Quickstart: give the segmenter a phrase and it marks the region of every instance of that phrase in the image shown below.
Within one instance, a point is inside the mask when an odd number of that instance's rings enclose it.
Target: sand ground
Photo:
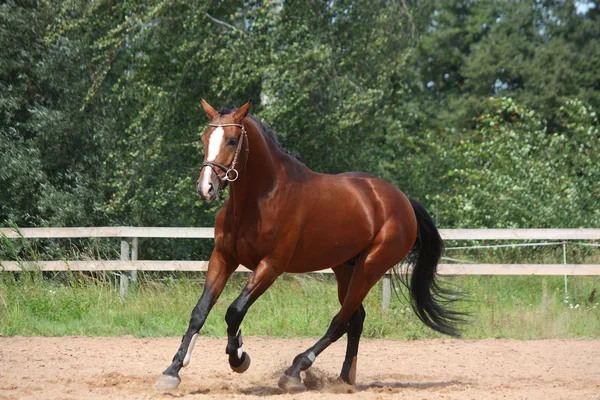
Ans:
[[[278,377],[296,355],[314,343],[315,339],[250,337],[244,338],[244,349],[251,355],[252,364],[247,372],[241,375],[230,371],[224,350],[227,341],[223,338],[199,337],[190,366],[181,371],[182,382],[179,388],[171,391],[160,391],[154,388],[154,381],[168,365],[179,344],[180,338],[139,339],[131,337],[107,338],[72,337],[51,338],[35,337],[0,337],[0,399],[226,399],[388,399],[600,399],[600,340],[541,340],[525,341],[497,339],[479,340],[427,340],[419,341],[363,340],[359,351],[357,384],[352,387],[334,382],[340,370],[345,350],[345,339],[341,339],[317,358],[309,378],[311,389],[297,393],[286,393],[277,387]]]

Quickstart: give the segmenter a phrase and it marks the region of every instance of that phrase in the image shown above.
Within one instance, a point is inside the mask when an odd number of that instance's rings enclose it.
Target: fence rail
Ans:
[[[16,272],[21,271],[39,269],[43,271],[171,271],[179,271],[198,272],[207,271],[208,261],[144,260],[91,260],[84,261],[0,261],[3,270]],[[438,265],[438,273],[442,275],[569,275],[600,275],[600,264],[443,264]],[[251,272],[245,267],[240,265],[235,272]],[[330,269],[312,272],[329,274],[334,272]]]
[[[91,238],[95,237],[148,238],[214,238],[214,228],[196,227],[53,227],[49,228],[21,228],[17,230],[10,228],[0,228],[0,234],[10,238],[17,238],[21,237],[30,238]],[[441,236],[446,240],[600,240],[600,229],[590,228],[578,228],[576,229],[440,229]]]
[[[120,288],[123,294],[127,291],[130,279],[135,282],[137,271],[207,271],[208,261],[146,260],[138,260],[139,243],[137,238],[187,238],[210,239],[214,238],[214,228],[166,227],[59,227],[57,228],[0,228],[0,236],[13,239],[24,238],[121,238],[121,260],[57,261],[0,261],[0,271],[22,271],[32,268],[44,271],[121,271]],[[564,275],[566,280],[566,275],[600,275],[600,264],[567,264],[566,253],[566,245],[574,240],[593,241],[600,241],[600,229],[580,228],[582,229],[440,229],[443,240],[462,241],[482,241],[486,240],[503,241],[552,240],[561,242],[546,245],[563,245],[563,264],[488,264],[444,263],[439,265],[439,273],[449,275]],[[384,309],[389,308],[391,289],[390,274],[384,276],[382,301]],[[236,272],[248,272],[249,270],[240,265]],[[316,272],[319,273],[333,273],[330,269]],[[584,245],[600,246],[598,244],[578,243]],[[530,244],[514,244],[515,247]],[[470,246],[476,248],[489,246]],[[544,243],[535,243],[535,245],[544,245]]]
[[[11,228],[0,228],[0,234],[10,238],[100,238],[104,237],[131,238],[214,238],[214,228],[198,227],[200,228],[182,227],[50,227],[48,228],[21,228],[18,230]]]

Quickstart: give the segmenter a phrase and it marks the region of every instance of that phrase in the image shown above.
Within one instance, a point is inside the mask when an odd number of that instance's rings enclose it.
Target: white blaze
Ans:
[[[221,148],[224,135],[224,129],[221,127],[217,127],[212,133],[209,140],[206,161],[214,161],[218,155]],[[214,173],[213,169],[209,167],[205,167],[203,172],[203,176],[201,186],[203,194],[208,197],[208,192],[210,188],[209,183],[213,173]]]

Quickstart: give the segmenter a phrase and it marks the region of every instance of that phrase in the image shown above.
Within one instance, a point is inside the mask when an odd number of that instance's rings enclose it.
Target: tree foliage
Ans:
[[[0,221],[11,220],[21,226],[36,225],[80,225],[95,224],[104,220],[103,205],[106,197],[100,184],[104,177],[104,170],[99,167],[105,154],[99,139],[107,127],[101,114],[77,112],[90,81],[86,69],[87,49],[78,41],[63,36],[48,45],[43,38],[55,12],[48,7],[32,1],[18,4],[10,2],[0,5],[0,151],[2,158],[0,165]]]
[[[430,114],[442,113],[442,118],[433,118],[434,124],[449,123],[456,128],[469,125],[475,115],[484,111],[482,102],[490,96],[510,97],[533,108],[547,121],[552,131],[559,129],[556,110],[568,100],[576,97],[596,109],[600,106],[600,81],[597,74],[600,69],[600,11],[597,2],[541,0],[533,2],[450,0],[437,3],[432,14],[432,19],[412,61],[415,68],[419,69],[421,79],[414,81],[416,91],[420,89],[432,99]],[[579,11],[578,3],[585,7],[586,12]]]
[[[216,106],[240,105],[251,97],[254,101],[253,112],[269,126],[283,145],[300,153],[304,162],[315,171],[335,173],[351,170],[369,171],[390,181],[427,205],[444,227],[552,227],[600,225],[598,108],[600,104],[600,8],[596,2],[550,1],[532,2],[439,0],[412,2],[372,1],[232,1],[199,2],[187,0],[123,1],[31,1],[0,4],[0,221],[11,221],[20,226],[123,224],[137,225],[210,226],[218,205],[200,204],[193,190],[203,152],[199,138],[208,123],[198,103],[203,96]]]
[[[456,161],[454,167],[447,171],[442,181],[449,190],[435,197],[439,209],[443,210],[439,216],[449,226],[474,227],[566,227],[597,226],[599,219],[598,201],[600,194],[598,180],[593,177],[600,177],[600,165],[596,149],[600,147],[600,131],[595,113],[578,101],[569,101],[560,109],[559,120],[569,133],[562,134],[549,132],[548,124],[533,110],[518,104],[510,98],[490,99],[489,111],[478,117],[469,137],[446,155]]]

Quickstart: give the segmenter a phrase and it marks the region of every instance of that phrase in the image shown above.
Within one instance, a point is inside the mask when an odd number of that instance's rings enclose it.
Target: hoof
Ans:
[[[356,381],[352,382],[349,377],[345,377],[341,375],[336,379],[337,383],[352,386],[354,386]]]
[[[178,376],[174,376],[163,374],[160,377],[157,381],[155,385],[156,388],[161,390],[165,390],[174,389],[178,387],[181,381],[181,380]]]
[[[289,376],[284,373],[281,376],[278,382],[278,386],[282,389],[288,392],[296,392],[303,391],[306,389],[299,378]]]
[[[239,373],[244,373],[249,367],[251,363],[251,359],[247,352],[243,352],[241,358],[242,362],[239,366],[235,367],[234,366],[230,364],[231,367],[234,372]]]

